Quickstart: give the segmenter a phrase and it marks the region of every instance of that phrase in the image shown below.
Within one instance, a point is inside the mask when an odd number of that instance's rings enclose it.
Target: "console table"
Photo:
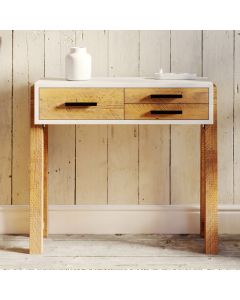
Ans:
[[[48,126],[54,124],[135,124],[154,124],[158,125],[167,124],[195,124],[201,126],[201,164],[200,221],[200,232],[205,241],[205,254],[216,254],[218,249],[217,216],[217,104],[216,89],[212,82],[189,80],[159,80],[144,78],[132,78],[96,78],[88,81],[38,80],[34,85],[34,92],[32,97],[30,145],[30,254],[40,254],[43,250],[43,237],[48,235],[48,197],[47,193],[48,143]]]

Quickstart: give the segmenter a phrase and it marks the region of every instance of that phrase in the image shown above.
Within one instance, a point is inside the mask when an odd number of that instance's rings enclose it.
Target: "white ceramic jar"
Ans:
[[[89,80],[91,77],[91,66],[92,62],[91,55],[87,53],[87,49],[86,48],[76,47],[70,47],[70,52],[66,55],[65,64],[66,79],[69,80]]]

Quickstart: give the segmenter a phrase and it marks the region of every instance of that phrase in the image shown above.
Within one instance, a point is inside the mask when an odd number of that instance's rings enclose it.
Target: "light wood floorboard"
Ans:
[[[218,255],[214,256],[210,256],[203,254],[203,249],[204,245],[203,240],[197,235],[52,235],[44,241],[44,255],[28,255],[28,236],[0,235],[0,269],[107,269],[212,269],[240,269],[240,235],[224,235],[220,237],[220,250]]]

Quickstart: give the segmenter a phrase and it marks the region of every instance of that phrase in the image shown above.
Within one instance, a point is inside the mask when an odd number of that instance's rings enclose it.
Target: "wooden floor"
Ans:
[[[44,253],[41,257],[37,255],[33,256],[28,254],[28,236],[0,235],[0,269],[240,269],[240,235],[225,235],[220,237],[220,253],[216,256],[207,256],[202,253],[203,249],[203,239],[196,235],[52,235],[44,241]]]

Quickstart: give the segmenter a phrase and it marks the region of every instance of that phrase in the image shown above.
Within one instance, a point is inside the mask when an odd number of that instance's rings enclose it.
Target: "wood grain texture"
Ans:
[[[125,119],[145,119],[172,120],[208,120],[208,104],[125,104]],[[154,114],[150,112],[152,111],[181,111],[181,114],[170,114],[172,113],[166,114]]]
[[[68,88],[41,88],[39,94],[40,92],[40,109],[39,107],[40,115],[40,119],[46,119],[50,120],[61,119],[71,120],[82,119],[124,119],[124,89],[95,88],[83,88],[79,89],[73,88],[74,89]],[[86,107],[66,107],[64,102],[96,102],[98,106]]]
[[[75,126],[53,126],[55,125],[49,127],[49,204],[75,204]],[[65,56],[68,52],[70,47],[75,45],[75,31],[45,31],[45,76],[47,77],[64,78],[65,74]]]
[[[11,168],[12,156],[12,31],[0,31],[0,56],[2,57],[1,61],[0,74],[0,141],[1,145],[0,158],[0,204],[3,205],[5,204],[10,205],[11,203],[11,182],[12,172]]]
[[[172,56],[172,71],[197,71],[200,76],[199,64],[194,65],[195,57],[199,57],[199,32],[184,32],[184,38],[181,32],[171,33],[171,43],[175,50],[170,54],[170,31],[147,31],[133,32],[123,31],[119,32],[97,31],[74,31],[68,32],[46,31],[45,42],[45,59],[46,77],[55,77],[64,76],[64,58],[69,46],[75,45],[75,38],[82,37],[82,44],[76,40],[76,45],[82,46],[86,45],[93,58],[93,76],[122,75],[126,76],[133,75],[150,76],[161,67],[167,72],[170,68],[170,57]],[[219,108],[219,150],[219,187],[220,191],[219,198],[222,203],[239,203],[239,171],[238,162],[239,144],[238,139],[239,123],[238,94],[239,60],[238,56],[239,32],[235,32],[235,63],[233,59],[233,43],[234,33],[230,31],[205,31],[203,35],[203,73],[218,84]],[[13,176],[12,180],[13,196],[13,204],[26,204],[28,200],[27,160],[29,159],[29,152],[27,144],[29,140],[28,106],[28,82],[44,76],[44,40],[44,32],[32,32],[15,31],[13,37],[13,157]],[[51,141],[51,177],[60,180],[52,180],[50,187],[52,204],[58,196],[57,203],[74,203],[75,169],[75,141],[74,126],[69,126],[65,133],[66,126],[57,126],[64,134],[56,134]],[[141,141],[141,126],[139,126],[139,143],[149,153],[155,153],[149,159],[155,161],[155,168],[145,167],[144,172],[149,178],[153,178],[161,166],[166,169],[169,162],[169,154],[165,151],[162,157],[158,156],[151,145]],[[181,148],[180,155],[194,161],[191,169],[197,168],[195,158],[186,154],[196,150],[194,141],[198,139],[194,133],[187,135],[189,149],[182,149],[182,144],[177,141],[176,152]],[[0,74],[5,70],[4,66],[8,64],[12,50],[8,51],[3,47],[11,47],[11,36],[7,34],[7,40],[2,34],[1,51],[2,58]],[[197,190],[196,186],[189,194],[188,199],[184,200],[184,194],[172,191],[177,203],[197,202]],[[3,163],[0,172],[4,172],[4,178],[7,182],[1,190],[1,203],[9,203],[10,198],[3,196],[9,189],[9,182],[12,178],[7,178]],[[4,101],[0,98],[3,106],[1,122],[9,122],[9,118],[4,110],[9,111],[10,104],[7,93]],[[144,151],[139,148],[139,170],[141,170],[141,163],[145,164]],[[11,81],[1,81],[1,93],[11,85]],[[9,154],[9,135],[7,135],[3,153]],[[233,121],[233,75],[235,67],[234,117]],[[149,193],[147,185],[143,189],[139,183],[139,194]],[[151,189],[155,192],[148,197],[157,200],[156,193],[157,189]],[[169,130],[169,126],[158,126],[159,130]],[[9,162],[4,158],[5,167],[9,169]],[[149,125],[150,137],[155,134]],[[61,174],[56,173],[59,167],[63,170]],[[182,126],[177,126],[182,132],[186,129]],[[187,164],[187,159],[178,164],[180,165]],[[176,185],[181,175],[179,173],[176,177]],[[117,39],[120,46],[114,45]],[[99,157],[99,161],[103,161],[104,157]],[[198,182],[194,174],[194,183]],[[167,176],[165,184],[169,184]],[[196,148],[200,149],[197,141]],[[234,186],[234,200],[233,197],[233,184]],[[110,45],[108,50],[108,37]],[[111,51],[115,53],[107,55]],[[52,125],[50,131],[54,131]],[[233,146],[233,135],[235,143]],[[139,55],[139,60],[135,60]],[[96,125],[96,135],[98,130]],[[93,178],[97,179],[93,173]],[[196,151],[196,160],[198,155]]]
[[[240,183],[239,185],[240,179],[240,31],[235,31],[235,48],[234,52],[235,54],[234,59],[235,57],[234,64],[234,80],[235,78],[234,87],[234,125],[233,123],[234,131],[234,160],[233,164],[234,172],[234,203],[239,204],[240,202]]]
[[[116,126],[108,126],[108,204],[138,204],[138,133],[137,126],[126,125],[122,126],[118,125]]]
[[[76,126],[76,204],[86,204],[90,203],[107,204],[107,182],[108,178],[107,163],[107,146],[108,142],[107,131],[107,125],[96,126],[92,125],[88,126],[80,126]],[[87,47],[87,51],[92,55],[92,72],[93,76],[108,76],[108,32],[99,30],[76,31],[76,44]]]
[[[203,51],[203,75],[214,81],[218,88],[218,137],[219,177],[219,203],[233,203],[233,31],[203,31],[203,42],[204,46]]]
[[[167,125],[163,126],[140,125],[139,128],[139,204],[170,204],[170,187],[169,182],[170,168],[169,164],[170,152],[170,126]],[[140,31],[140,76],[145,76],[150,77],[161,68],[166,72],[170,72],[170,31]]]
[[[30,247],[30,254],[41,254],[43,250],[43,230],[44,226],[43,219],[44,197],[44,145],[43,126],[35,126],[33,118],[34,107],[34,102],[32,99],[30,125],[31,123],[30,132],[30,194],[30,237],[29,241]]]
[[[146,125],[140,126],[139,137],[139,204],[143,205],[148,204],[169,204],[169,130],[166,130],[166,126],[157,126]]]
[[[200,233],[201,237],[204,237],[205,235],[205,221],[206,197],[206,184],[205,177],[206,179],[205,172],[205,125],[201,125],[200,147]]]
[[[32,126],[30,131],[31,133],[30,137],[31,143],[30,158],[31,162],[30,167],[30,254],[40,254],[43,249],[43,179],[43,130],[42,126]]]
[[[204,234],[205,240],[205,254],[216,254],[218,251],[218,194],[218,168],[217,164],[218,160],[217,129],[217,99],[216,88],[214,94],[214,125],[205,125],[204,129],[205,139],[205,148],[204,152],[205,156],[204,160],[205,168],[204,172],[205,178],[205,214],[204,212],[205,218]]]
[[[107,204],[107,126],[102,126],[82,125],[78,127],[76,135],[77,150],[76,157],[76,204]]]
[[[151,77],[162,68],[165,72],[169,72],[170,66],[170,30],[141,30],[140,33],[140,76],[144,76]]]
[[[108,72],[108,38],[109,32],[105,30],[85,30],[81,31],[76,31],[76,45],[78,46],[85,47],[87,48],[87,52],[92,56],[92,75],[97,77],[106,76],[107,76]]]
[[[125,88],[125,103],[173,103],[171,104],[180,103],[196,103],[200,104],[209,102],[208,95],[208,88]],[[183,98],[156,98],[151,98],[151,95],[158,95],[165,96],[163,95],[179,95]]]
[[[43,215],[44,223],[44,229],[43,233],[44,237],[47,237],[48,235],[48,126],[46,125],[43,130],[44,130],[44,217]]]
[[[115,30],[109,32],[109,76],[113,77],[117,76],[121,77],[122,76],[135,76],[139,74],[138,66],[139,62],[138,58],[139,54],[139,32],[130,30],[126,31],[122,30]]]
[[[240,239],[239,235],[227,235],[221,236],[220,245],[221,245],[219,255],[215,256],[207,255],[202,255],[203,244],[203,240],[195,235],[135,235],[131,234],[123,235],[84,235],[51,235],[46,242],[44,254],[40,256],[29,256],[25,251],[28,241],[27,237],[21,236],[4,235],[0,236],[0,243],[2,249],[0,253],[0,269],[9,269],[58,270],[107,270],[120,269],[127,270],[131,269],[162,270],[168,269],[173,270],[179,269],[184,270],[190,270],[194,269],[199,270],[225,270],[229,269],[236,270],[240,270],[240,262],[239,255]],[[21,249],[21,253],[14,253],[12,249]]]
[[[30,103],[31,95],[30,88],[33,82],[44,76],[44,31],[14,31],[13,34],[13,137],[12,178],[12,200],[13,204],[25,204],[29,203],[29,163],[30,149],[29,145],[30,139]]]
[[[130,126],[112,125],[108,127],[108,203],[111,204],[117,203],[126,204],[138,204],[138,126]],[[109,31],[109,76],[135,76],[139,74],[139,31]]]
[[[200,163],[199,159],[200,153],[199,145],[200,137],[200,130],[199,126],[188,126],[172,126],[171,129],[171,203],[176,204],[199,203],[200,185]],[[201,75],[202,59],[202,54],[201,50],[202,48],[201,31],[171,31],[171,72],[189,72]]]

